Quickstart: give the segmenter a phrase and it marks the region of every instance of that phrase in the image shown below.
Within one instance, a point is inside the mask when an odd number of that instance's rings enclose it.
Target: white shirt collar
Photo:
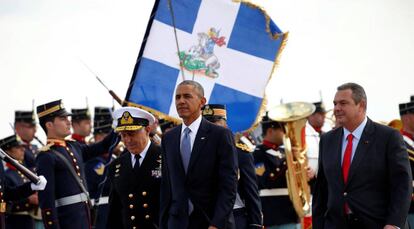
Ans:
[[[139,164],[141,165],[143,160],[144,160],[145,157],[150,146],[151,142],[149,139],[148,142],[146,146],[143,151],[139,154],[141,156],[139,160]],[[130,152],[131,156],[131,160],[132,166],[133,168],[136,162],[135,155],[136,154],[134,154]]]
[[[360,139],[364,129],[367,123],[367,117],[366,115],[363,121],[352,133],[353,137],[357,139],[358,140]],[[345,128],[343,128],[344,130],[344,137],[346,138],[351,132]]]
[[[182,134],[187,126],[191,131],[191,133],[196,134],[201,124],[202,119],[202,115],[199,116],[199,117],[188,126],[185,125],[183,121],[182,126],[181,132]]]

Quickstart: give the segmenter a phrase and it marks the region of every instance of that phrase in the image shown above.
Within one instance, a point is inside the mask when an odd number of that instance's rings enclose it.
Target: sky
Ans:
[[[62,98],[67,109],[100,106],[112,106],[112,99],[106,90],[95,78],[94,73],[99,76],[106,85],[123,99],[126,94],[154,0],[0,0],[0,108],[0,139],[13,134],[10,124],[14,121],[14,110],[31,110],[33,99],[35,106]],[[389,0],[251,0],[256,4],[261,5],[282,30],[289,32],[289,39],[280,59],[280,63],[267,87],[268,108],[283,102],[301,101],[314,102],[322,99],[328,109],[333,108],[332,101],[338,85],[348,82],[356,82],[365,88],[368,98],[368,116],[374,120],[387,122],[399,117],[398,104],[409,101],[409,97],[414,94],[414,1],[408,0],[393,1]],[[44,132],[39,128],[38,133],[39,137],[44,139]],[[85,67],[83,63],[87,64],[94,74]]]

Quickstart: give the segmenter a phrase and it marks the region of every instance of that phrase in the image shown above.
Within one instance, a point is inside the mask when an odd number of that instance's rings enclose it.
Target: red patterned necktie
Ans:
[[[344,183],[345,184],[347,183],[349,170],[351,162],[352,153],[353,139],[353,135],[351,134],[350,133],[347,137],[347,144],[344,155],[343,160],[342,168]],[[346,214],[350,213],[349,205],[346,203],[344,205],[344,210]]]

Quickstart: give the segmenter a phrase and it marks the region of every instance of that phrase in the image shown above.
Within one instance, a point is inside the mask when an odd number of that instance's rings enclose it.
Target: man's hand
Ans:
[[[307,166],[306,169],[306,170],[308,181],[314,178],[315,178],[316,174],[315,172],[311,167]]]
[[[47,181],[43,175],[40,175],[39,178],[40,178],[40,182],[37,184],[31,183],[31,185],[30,185],[32,190],[35,191],[41,191],[45,189],[47,182]]]

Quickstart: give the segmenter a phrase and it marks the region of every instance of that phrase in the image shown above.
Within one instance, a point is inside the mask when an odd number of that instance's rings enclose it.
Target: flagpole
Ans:
[[[178,38],[176,28],[175,19],[172,5],[171,0],[168,0],[168,5],[170,10],[171,16],[174,32],[175,39],[176,43],[177,53],[177,57],[179,58],[180,66],[181,73],[183,81],[185,80],[183,65],[183,63],[181,59],[180,58],[180,54],[179,56],[180,50],[178,40]],[[194,76],[193,79],[194,81]]]

